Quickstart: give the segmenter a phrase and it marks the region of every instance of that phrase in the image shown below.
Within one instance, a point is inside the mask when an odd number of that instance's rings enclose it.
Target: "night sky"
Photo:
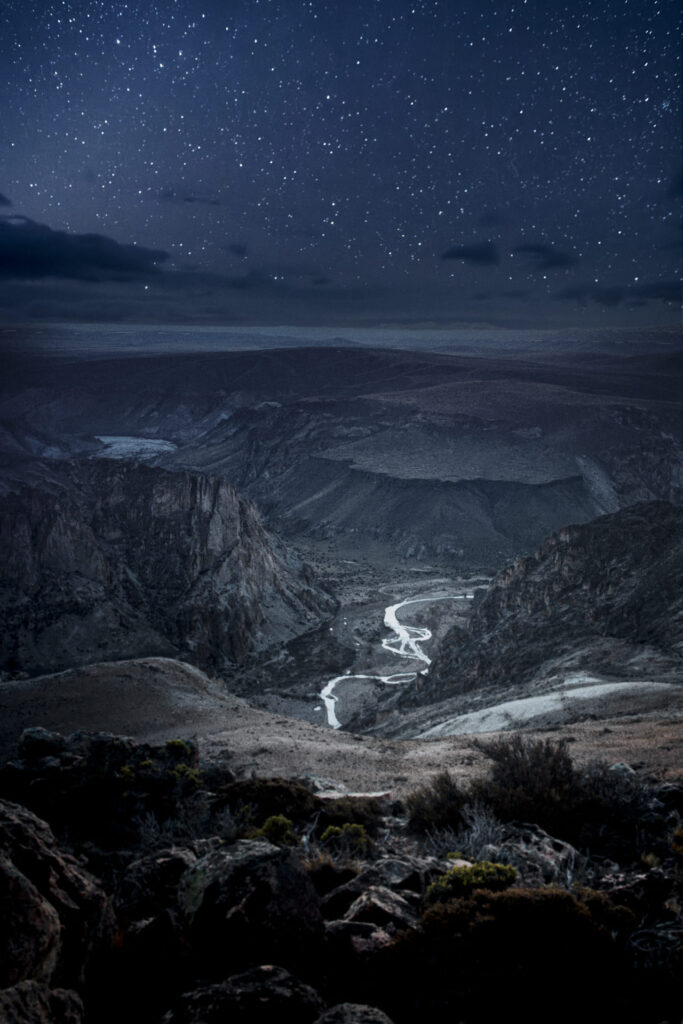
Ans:
[[[591,325],[676,323],[680,316],[681,212],[680,7],[678,0],[516,0],[164,0],[163,4],[136,0],[4,0],[0,12],[2,127],[0,134],[0,318],[215,323]]]

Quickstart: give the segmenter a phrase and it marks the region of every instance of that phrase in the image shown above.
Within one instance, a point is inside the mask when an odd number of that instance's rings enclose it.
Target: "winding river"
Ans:
[[[425,596],[406,600],[387,607],[384,616],[384,625],[392,631],[392,635],[381,640],[383,650],[400,657],[421,661],[428,667],[431,661],[420,645],[432,638],[432,631],[425,627],[404,626],[398,619],[397,612],[408,605],[448,600],[465,600],[473,598],[473,593],[466,592],[438,597]],[[366,674],[347,674],[335,677],[328,682],[320,694],[326,709],[328,725],[334,729],[342,728],[336,715],[335,708],[338,699],[334,694],[335,687],[340,683],[356,679],[376,681],[388,685],[405,685],[415,680],[418,671],[404,671],[388,675]]]

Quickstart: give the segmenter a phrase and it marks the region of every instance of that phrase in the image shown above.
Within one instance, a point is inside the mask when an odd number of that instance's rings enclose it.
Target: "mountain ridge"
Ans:
[[[32,467],[33,484],[15,484],[3,500],[0,551],[6,565],[1,607],[3,634],[2,663],[13,671],[44,672],[97,660],[152,655],[183,656],[210,671],[220,671],[244,660],[249,651],[311,627],[336,606],[333,597],[314,582],[311,571],[265,531],[255,507],[225,480],[189,472],[171,473],[159,468],[108,460],[48,463],[42,480],[37,464]]]

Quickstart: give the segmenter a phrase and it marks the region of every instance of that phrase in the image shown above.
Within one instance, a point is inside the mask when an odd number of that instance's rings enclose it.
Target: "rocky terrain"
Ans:
[[[35,674],[90,662],[153,654],[182,656],[209,671],[227,673],[253,650],[283,640],[312,627],[335,608],[335,600],[314,581],[309,570],[266,533],[254,506],[236,493],[225,480],[114,461],[30,463],[23,468],[32,483],[6,482],[0,529],[0,556],[4,567],[0,603],[2,627],[2,666],[10,672]]]
[[[1,585],[0,774],[0,1020],[21,1024],[210,1024],[228,1019],[247,1024],[410,1024],[417,1019],[485,1024],[509,1014],[532,1022],[618,1019],[626,1024],[672,1024],[680,1018],[683,662],[683,542],[680,363],[676,354],[574,350],[415,352],[330,346],[320,349],[114,357],[12,353],[0,400]]]
[[[295,780],[239,778],[229,750],[210,762],[200,759],[196,744],[176,737],[157,747],[102,732],[64,735],[35,727],[24,732],[15,759],[0,769],[0,880],[6,911],[0,924],[0,1014],[13,1024],[108,1024],[123,1018],[134,1024],[203,1024],[229,1019],[240,1024],[273,1024],[284,1019],[320,1024],[412,1024],[418,1014],[442,1024],[457,1014],[469,1024],[485,1024],[510,1011],[539,1024],[553,1005],[553,1020],[596,1023],[615,1013],[627,1024],[657,1024],[679,1013],[680,925],[681,786],[660,784],[624,766],[577,769],[561,744],[515,742],[479,749],[487,766],[468,787],[443,774],[404,799],[336,797]],[[540,824],[518,824],[525,801],[533,800]],[[564,989],[567,970],[583,984]],[[501,775],[515,786],[501,788]]]
[[[486,686],[505,685],[511,689],[529,684],[547,662],[572,664],[573,670],[634,674],[654,673],[659,679],[681,681],[683,670],[683,508],[662,502],[638,504],[580,526],[568,526],[549,537],[533,556],[516,560],[493,580],[471,618],[466,634],[461,629],[447,635],[419,693],[422,702]]]
[[[163,465],[222,476],[257,502],[278,531],[292,538],[316,538],[344,557],[365,553],[372,558],[436,561],[459,571],[501,566],[520,553],[530,553],[548,534],[569,522],[583,522],[636,501],[658,499],[679,502],[683,493],[681,458],[680,358],[673,353],[615,355],[592,353],[528,352],[447,354],[341,347],[98,358],[11,354],[0,408],[6,467],[27,454],[69,455],[105,449],[97,437],[113,435],[154,439],[176,447],[158,457]]]
[[[518,559],[495,577],[487,589],[479,589],[470,619],[447,632],[428,671],[376,711],[372,730],[383,735],[432,737],[509,728],[536,727],[595,718],[667,713],[680,716],[683,694],[683,515],[681,507],[660,502],[635,505],[579,526],[566,527],[546,540],[534,555]]]

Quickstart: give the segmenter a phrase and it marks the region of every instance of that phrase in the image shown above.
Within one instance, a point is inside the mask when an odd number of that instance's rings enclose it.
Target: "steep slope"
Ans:
[[[249,651],[295,634],[317,623],[335,604],[330,595],[315,585],[308,569],[289,555],[281,544],[264,531],[255,508],[224,480],[191,473],[169,473],[160,469],[114,461],[55,462],[32,465],[33,486],[18,486],[4,496],[0,527],[0,557],[5,568],[0,596],[0,622],[2,629],[2,666],[12,671],[40,672],[104,659],[156,654],[181,655],[206,669],[219,672],[244,659]]]
[[[651,502],[633,506],[584,525],[566,527],[549,538],[532,557],[519,559],[499,574],[474,613],[467,632],[455,627],[448,633],[416,696],[419,702],[431,702],[484,687],[520,687],[542,673],[542,667],[569,663],[574,668],[642,678],[651,668],[659,679],[683,679],[683,509],[664,502]]]

